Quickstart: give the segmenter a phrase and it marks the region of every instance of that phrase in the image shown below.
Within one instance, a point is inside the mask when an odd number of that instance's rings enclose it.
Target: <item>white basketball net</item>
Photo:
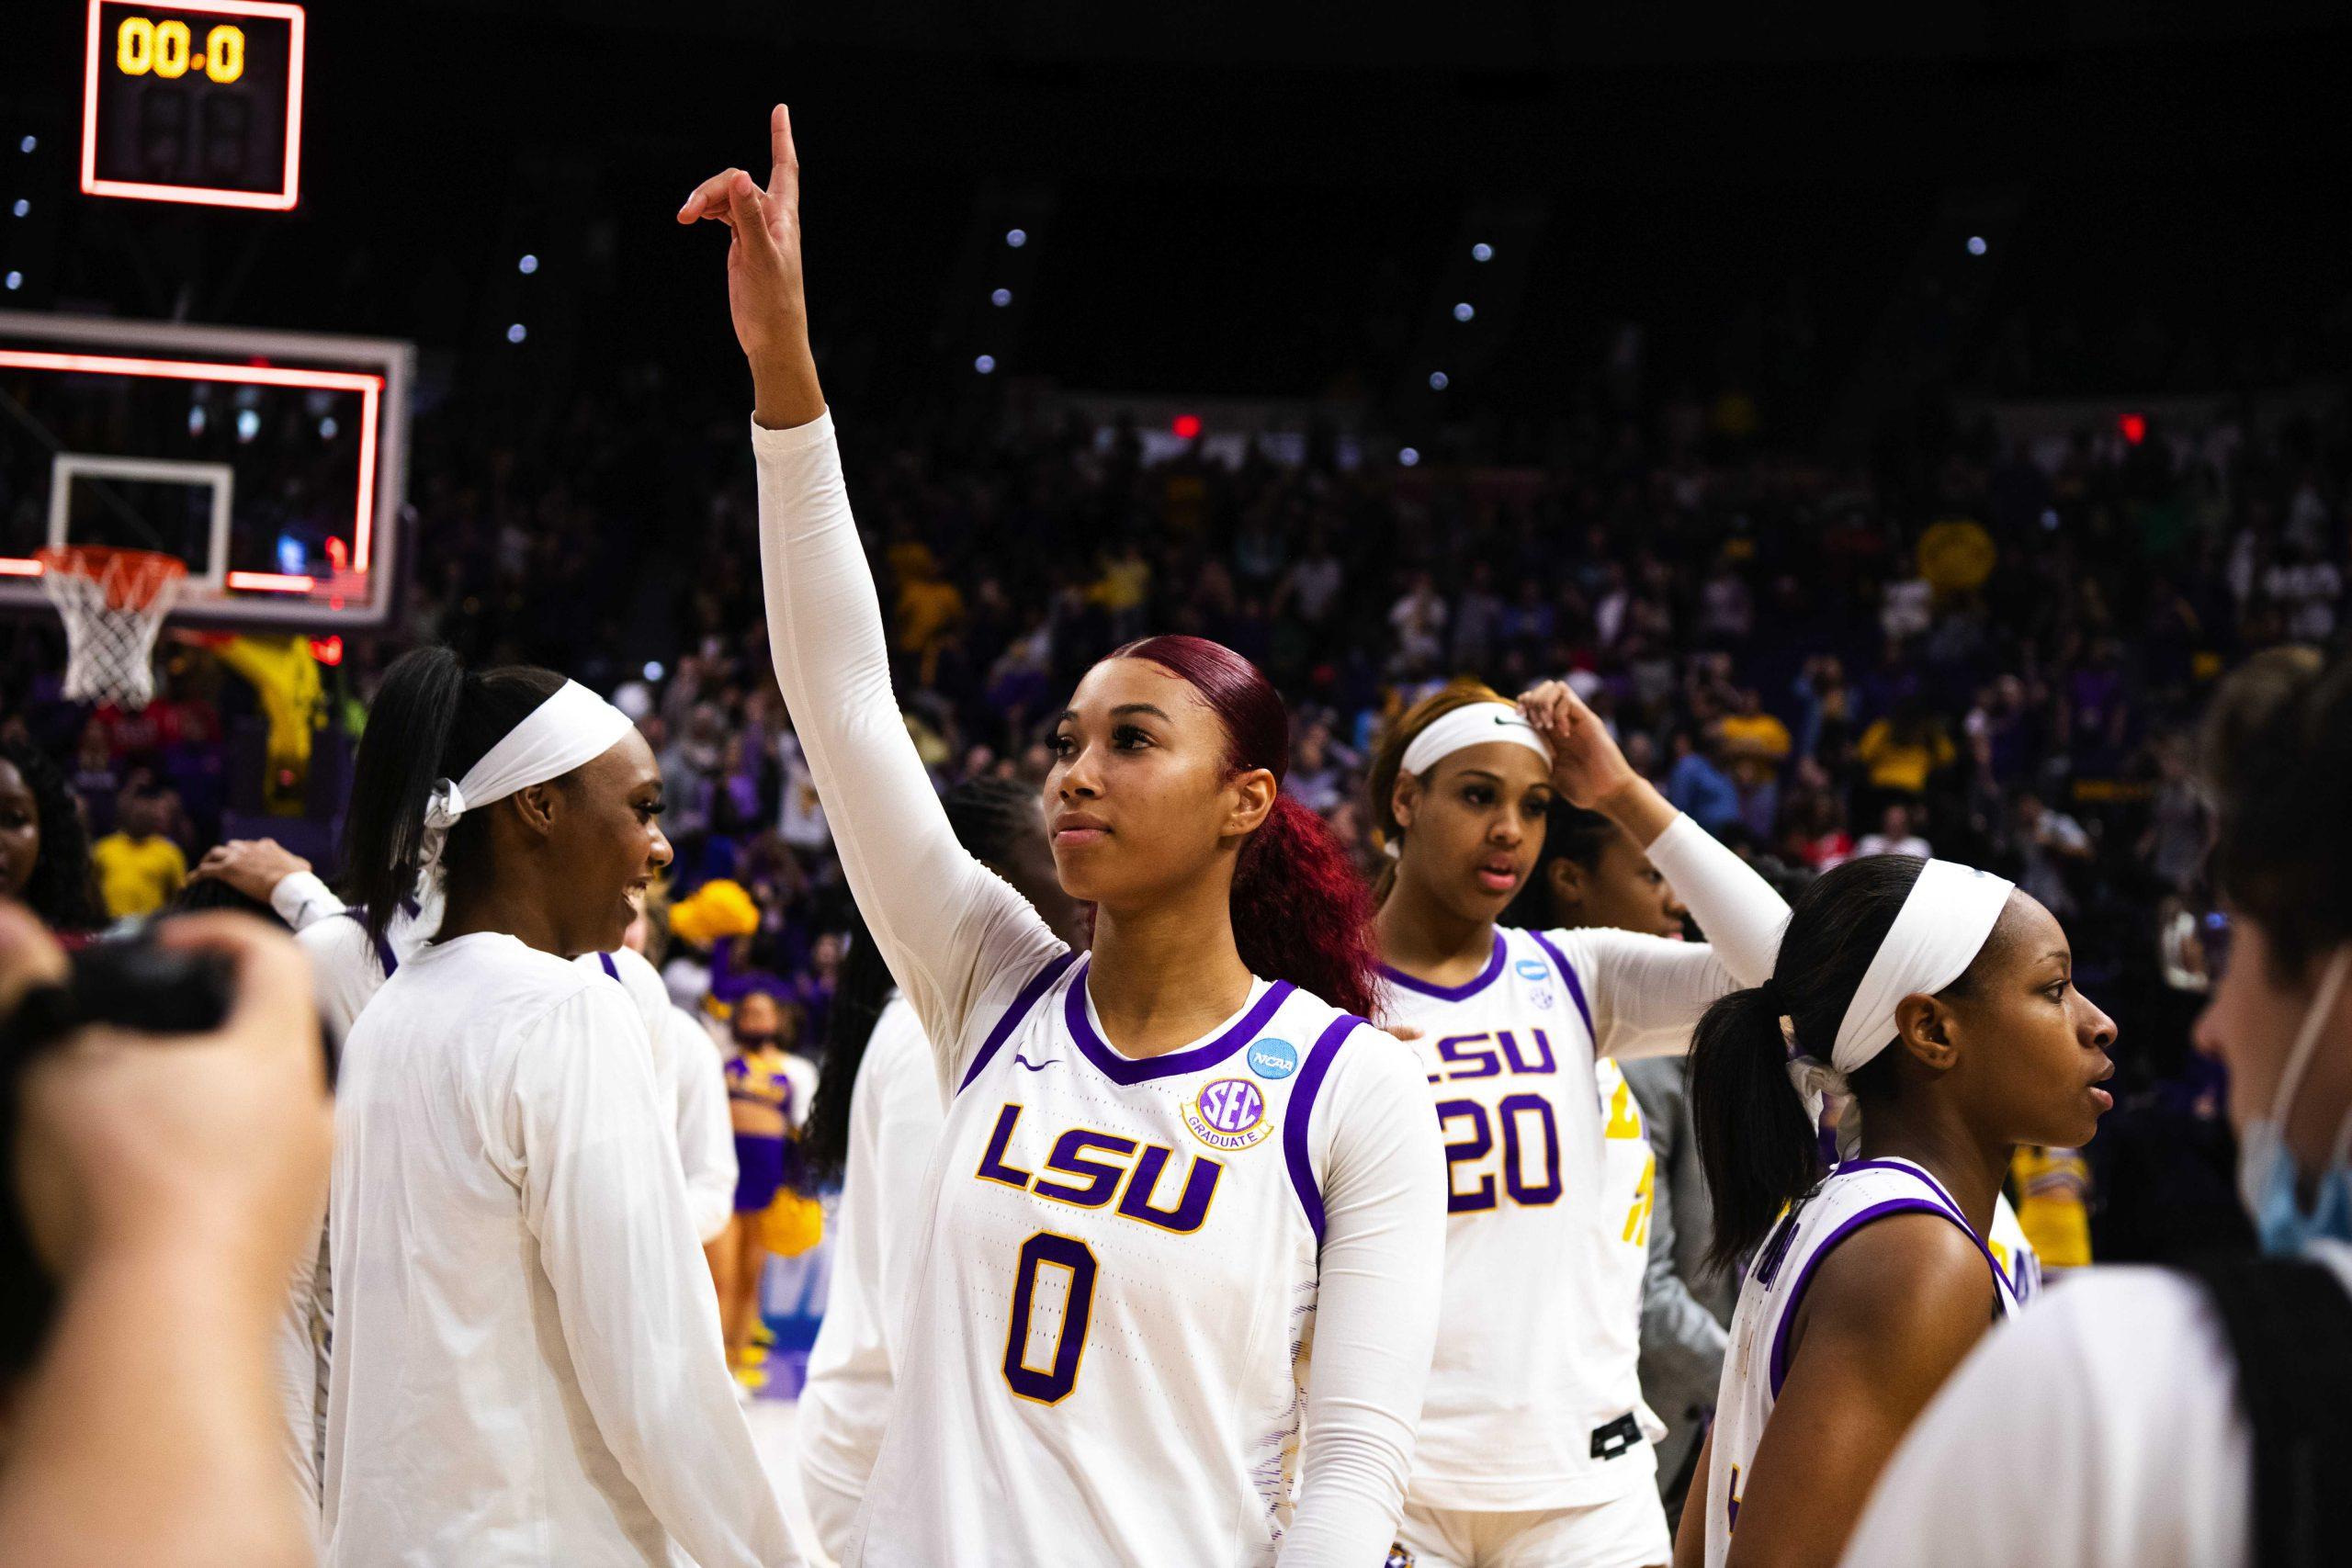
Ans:
[[[172,557],[143,551],[85,548],[41,551],[43,588],[65,622],[69,654],[62,692],[69,701],[113,702],[125,709],[142,709],[153,697],[153,652],[163,622],[169,611],[186,571],[185,564]]]

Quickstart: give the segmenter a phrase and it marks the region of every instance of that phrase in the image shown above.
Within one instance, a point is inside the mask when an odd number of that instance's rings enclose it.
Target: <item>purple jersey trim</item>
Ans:
[[[600,953],[598,956],[604,972],[617,982],[621,978],[616,964],[610,953]]]
[[[388,980],[396,971],[399,966],[387,937],[373,938],[373,944],[384,975]],[[364,933],[366,928],[366,916],[364,910],[355,908],[348,908],[340,912],[361,926]],[[410,912],[413,919],[415,912],[412,907]]]
[[[1556,946],[1540,932],[1530,930],[1527,933],[1547,955],[1557,968],[1591,1039],[1596,1055],[1600,1055],[1600,1044],[1592,1013],[1588,999],[1574,968]]]
[[[1084,976],[1081,971],[1069,987],[1064,1003],[1067,1026],[1081,1052],[1096,1068],[1117,1084],[1130,1086],[1158,1078],[1200,1071],[1213,1066],[1253,1041],[1295,988],[1289,981],[1276,981],[1229,1027],[1214,1039],[1194,1048],[1138,1060],[1124,1057],[1104,1043],[1091,1022]]]
[[[1967,1226],[1932,1199],[1922,1197],[1891,1199],[1870,1206],[1842,1221],[1807,1258],[1792,1285],[1775,1326],[1769,1364],[1770,1395],[1776,1400],[1785,1379],[1789,1333],[1815,1271],[1837,1246],[1865,1224],[1898,1213],[1923,1213],[1935,1214],[1966,1230]]]
[[[1495,933],[1493,950],[1487,965],[1478,976],[1460,987],[1442,987],[1412,976],[1384,964],[1381,967],[1382,975],[1391,982],[1420,994],[1448,1001],[1460,1001],[1476,994],[1490,984],[1502,973],[1506,956],[1506,942],[1499,928]]]
[[[1833,1175],[1863,1169],[1890,1169],[1905,1171],[1924,1180],[1939,1199],[1951,1216],[1959,1222],[1976,1245],[2001,1284],[2007,1287],[2010,1294],[2022,1302],[2023,1298],[2017,1286],[1992,1253],[1988,1244],[1967,1224],[1963,1212],[1941,1182],[1924,1168],[1905,1160],[1883,1158],[1849,1161],[1841,1164],[1833,1161],[1829,1174]]]
[[[1948,1220],[1966,1235],[1985,1260],[1997,1283],[1996,1304],[2001,1315],[2007,1315],[2009,1299],[2017,1299],[2016,1288],[1983,1237],[1978,1235],[1939,1181],[1923,1168],[1905,1160],[1867,1158],[1834,1167],[1831,1177],[1870,1169],[1900,1171],[1922,1181],[1935,1196],[1931,1199],[1894,1199],[1873,1205],[1842,1222],[1808,1258],[1776,1323],[1770,1361],[1770,1392],[1776,1400],[1785,1376],[1788,1334],[1813,1273],[1830,1251],[1853,1231],[1873,1220],[1895,1212],[1931,1212]]]
[[[958,1095],[977,1078],[1018,1024],[1050,987],[1079,957],[1075,950],[1068,950],[1048,962],[1023,988],[985,1039],[957,1087]]]
[[[1325,1233],[1325,1213],[1320,1191],[1313,1173],[1308,1150],[1308,1131],[1315,1101],[1340,1043],[1366,1020],[1345,1014],[1329,1024],[1309,1050],[1285,1107],[1283,1137],[1286,1168],[1319,1247]]]

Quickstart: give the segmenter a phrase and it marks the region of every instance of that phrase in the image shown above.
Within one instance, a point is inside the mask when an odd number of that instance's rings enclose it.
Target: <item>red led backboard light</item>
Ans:
[[[85,195],[284,211],[299,203],[306,18],[302,6],[263,0],[89,0],[79,187]],[[185,89],[173,107],[181,142],[202,142],[207,156],[219,141],[198,125],[212,99],[239,100],[239,128],[283,129],[282,158],[269,158],[243,186],[207,182],[201,175],[166,180],[128,178],[100,169],[102,141],[118,148],[126,141],[143,142],[155,134],[137,97],[158,87]],[[248,65],[244,21],[269,23],[272,35]],[[232,74],[224,51],[209,61],[203,51],[213,39],[236,39]],[[273,30],[281,24],[287,29],[281,46]]]
[[[262,366],[29,350],[0,347],[0,366],[62,372],[85,372],[180,380],[358,392],[362,402],[356,513],[352,547],[353,571],[368,571],[376,509],[378,413],[386,378],[373,374]],[[268,592],[306,592],[314,585],[311,579],[277,574],[232,572],[228,575],[228,586]],[[0,557],[0,575],[39,576],[40,565],[28,558]]]

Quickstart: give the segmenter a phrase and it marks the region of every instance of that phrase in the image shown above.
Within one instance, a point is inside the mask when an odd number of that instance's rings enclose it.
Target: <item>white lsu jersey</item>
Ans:
[[[1893,1157],[1841,1162],[1814,1190],[1781,1215],[1751,1262],[1736,1306],[1713,1434],[1704,1523],[1706,1568],[1721,1568],[1727,1556],[1744,1485],[1787,1371],[1792,1326],[1814,1274],[1831,1251],[1859,1228],[1892,1214],[1915,1212],[1937,1214],[1962,1227],[1984,1253],[2001,1316],[2012,1314],[2020,1303],[2009,1276],[1939,1182],[1916,1162]]]
[[[1163,1056],[1130,1060],[1106,1044],[1089,1016],[1083,959],[1065,953],[1030,979],[989,1029],[950,1100],[931,1172],[935,1199],[903,1325],[895,1398],[847,1562],[887,1564],[1271,1564],[1287,1520],[1314,1318],[1329,1128],[1314,1115],[1329,1078],[1364,1053],[1403,1049],[1366,1024],[1286,984],[1259,982],[1244,1012],[1209,1042]]]
[[[1665,1428],[1642,1402],[1638,1378],[1639,1314],[1654,1161],[1633,1098],[1613,1063],[1604,1104],[1590,1011],[1579,977],[1556,940],[1532,931],[1498,927],[1492,957],[1483,973],[1462,987],[1436,987],[1389,969],[1383,1021],[1416,1027],[1446,1148],[1449,1211],[1441,1332],[1426,1393],[1408,1498],[1433,1509],[1516,1511],[1598,1505],[1654,1483],[1656,1441]]]
[[[2009,1280],[2020,1308],[2031,1304],[2039,1296],[2042,1283],[2041,1260],[2026,1234],[2016,1211],[2006,1191],[1996,1195],[1996,1206],[1985,1241],[1994,1260]]]

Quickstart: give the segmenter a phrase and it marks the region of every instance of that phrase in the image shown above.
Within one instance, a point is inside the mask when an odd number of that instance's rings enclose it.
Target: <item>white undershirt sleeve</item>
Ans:
[[[297,871],[281,877],[270,890],[269,902],[274,911],[294,931],[298,932],[322,919],[343,913],[347,907],[313,872]]]
[[[672,1007],[663,1021],[676,1110],[676,1132],[691,1214],[698,1237],[707,1245],[727,1228],[739,1176],[727,1100],[724,1066],[707,1032],[689,1015]]]
[[[897,981],[922,1019],[944,1082],[952,1085],[964,1065],[966,1019],[993,985],[1022,983],[1065,947],[1025,900],[959,845],[907,731],[892,690],[884,627],[874,580],[850,509],[830,412],[809,424],[781,431],[752,426],[758,477],[762,561],[769,631],[776,673],[854,895]]]
[[[1385,1035],[1363,1028],[1341,1047],[1313,1118],[1310,1145],[1329,1144],[1321,1189],[1326,1216],[1295,1511],[1278,1559],[1282,1568],[1358,1568],[1381,1562],[1395,1538],[1439,1323],[1446,1217],[1443,1149],[1423,1073],[1409,1050]]]
[[[623,991],[594,984],[550,1009],[518,1048],[502,1140],[520,1179],[524,1221],[538,1243],[539,1262],[554,1295],[574,1378],[604,1442],[663,1527],[702,1568],[745,1568],[800,1562],[736,1398],[721,1348],[717,1307],[688,1210],[667,1103],[646,1050],[643,1021]]]
[[[1770,976],[1789,907],[1758,873],[1686,815],[1678,816],[1646,852],[1652,863],[1667,878],[1710,940],[1693,944],[1623,931],[1589,928],[1547,933],[1576,965],[1592,1005],[1597,1052],[1623,1060],[1687,1051],[1696,1021],[1710,1003],[1732,989],[1760,985]]]

